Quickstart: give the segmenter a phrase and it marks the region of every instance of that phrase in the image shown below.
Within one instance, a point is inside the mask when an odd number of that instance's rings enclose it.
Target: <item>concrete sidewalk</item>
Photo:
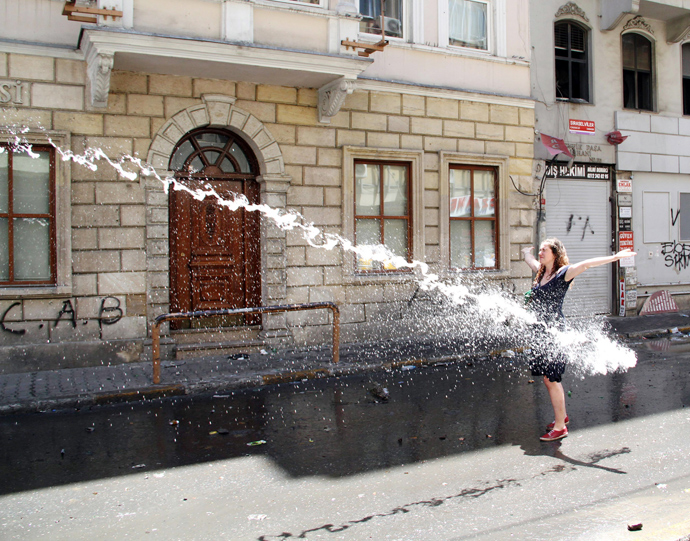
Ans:
[[[471,350],[462,344],[463,340],[435,338],[425,340],[402,340],[371,344],[349,344],[341,346],[340,362],[333,365],[331,347],[306,350],[267,351],[240,356],[219,356],[163,362],[161,369],[161,385],[152,385],[152,363],[133,363],[111,366],[67,369],[0,375],[0,414],[70,408],[124,401],[150,399],[169,396],[211,392],[224,393],[235,389],[323,377],[331,377],[411,365],[427,365],[502,354],[510,345],[493,343],[481,344],[473,343]],[[690,332],[690,313],[679,313],[622,318],[608,317],[612,332],[622,339],[662,335],[676,329],[681,332]]]

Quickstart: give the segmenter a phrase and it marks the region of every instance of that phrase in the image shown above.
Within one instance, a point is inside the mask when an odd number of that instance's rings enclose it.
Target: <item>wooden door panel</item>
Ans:
[[[192,311],[237,308],[260,306],[260,244],[259,219],[255,212],[246,212],[243,208],[232,212],[218,205],[215,199],[209,198],[199,201],[184,191],[172,191],[171,196],[171,228],[170,235],[171,257],[171,310],[176,311]],[[211,185],[223,199],[233,198],[235,194],[243,194],[252,202],[258,203],[259,193],[258,183],[253,180],[204,180],[187,180],[186,184],[192,189]],[[245,324],[260,324],[260,315],[251,315],[244,319]]]

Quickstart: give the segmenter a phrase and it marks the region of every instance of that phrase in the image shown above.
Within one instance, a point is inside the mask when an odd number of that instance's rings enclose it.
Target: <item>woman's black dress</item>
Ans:
[[[541,323],[536,330],[532,348],[532,358],[529,364],[533,376],[547,376],[551,382],[560,382],[565,368],[565,357],[556,343],[552,334],[547,332],[545,327],[553,327],[562,330],[565,326],[565,320],[562,310],[564,298],[572,282],[564,279],[569,266],[567,265],[560,268],[552,279],[543,285],[533,285],[529,307],[535,314]]]

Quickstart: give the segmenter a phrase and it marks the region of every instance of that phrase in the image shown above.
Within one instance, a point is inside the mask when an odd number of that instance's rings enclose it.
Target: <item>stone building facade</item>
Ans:
[[[529,268],[520,263],[520,249],[533,241],[534,201],[516,192],[514,185],[531,191],[533,171],[534,106],[528,95],[528,62],[506,59],[514,43],[501,54],[454,51],[457,62],[518,74],[514,93],[462,78],[456,86],[402,80],[384,64],[374,78],[362,76],[320,84],[284,84],[277,66],[240,79],[217,76],[218,69],[207,69],[207,76],[191,74],[181,59],[177,69],[134,69],[125,52],[108,55],[98,37],[132,40],[150,36],[133,30],[115,34],[98,24],[81,27],[77,48],[41,43],[2,42],[0,57],[0,85],[15,95],[1,104],[0,121],[8,181],[18,183],[26,174],[17,150],[10,145],[19,129],[22,138],[45,152],[48,183],[54,185],[52,214],[40,219],[51,224],[50,276],[24,285],[13,273],[0,287],[2,371],[22,371],[49,367],[128,362],[148,358],[152,319],[171,310],[171,266],[175,232],[171,227],[172,191],[159,178],[178,177],[187,170],[170,170],[184,138],[213,129],[216,138],[236,138],[259,190],[257,202],[302,214],[306,223],[354,242],[365,217],[357,203],[363,197],[356,179],[363,164],[392,175],[404,170],[407,235],[403,249],[406,259],[424,262],[445,281],[481,279],[510,290],[523,290],[530,278]],[[339,247],[330,251],[310,245],[299,230],[282,230],[264,216],[256,222],[260,236],[254,266],[259,265],[257,295],[262,305],[334,301],[341,307],[343,340],[350,342],[404,336],[418,283],[413,272],[387,267],[371,273],[366,262]],[[218,353],[236,348],[322,344],[330,341],[330,317],[323,310],[265,315],[252,322],[216,322],[222,327],[164,329],[168,356]],[[449,218],[459,213],[452,189],[455,169],[495,179],[484,202],[488,224],[458,225]],[[115,163],[127,154],[152,165],[156,175],[146,174],[129,162],[122,162],[132,177],[123,177],[104,157],[96,160],[96,169],[63,158],[62,152],[85,154],[99,148]],[[479,252],[479,232],[489,230],[488,252],[465,268],[457,261],[477,255],[456,238],[459,231],[472,231]],[[316,7],[284,8],[280,2],[257,2],[254,7],[310,20]],[[400,42],[390,54],[417,55],[454,62],[434,51]],[[363,70],[385,61],[386,50],[367,63],[340,47],[331,62],[345,58]],[[345,24],[358,17],[321,6],[332,20]],[[13,246],[11,262],[19,269],[26,246]],[[206,231],[224,218],[204,209]],[[10,208],[7,220],[29,220]],[[392,221],[382,211],[381,221],[393,231]],[[55,13],[38,11],[38,17],[56,17]]]

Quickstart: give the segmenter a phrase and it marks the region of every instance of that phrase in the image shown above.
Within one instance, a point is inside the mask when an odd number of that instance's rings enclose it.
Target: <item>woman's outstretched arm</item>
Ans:
[[[532,252],[533,248],[532,246],[522,249],[523,256],[526,263],[531,268],[534,273],[538,272],[540,265],[536,259],[531,252]]]
[[[619,260],[623,258],[636,255],[636,252],[634,252],[629,249],[625,249],[611,256],[588,259],[572,265],[568,269],[565,275],[565,280],[570,281],[587,269],[611,263]]]

